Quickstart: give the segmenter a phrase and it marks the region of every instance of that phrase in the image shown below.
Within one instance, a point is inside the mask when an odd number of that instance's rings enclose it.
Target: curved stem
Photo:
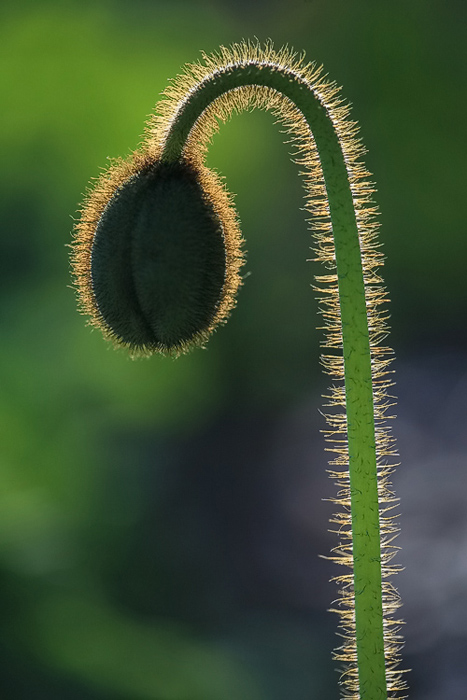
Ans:
[[[350,483],[354,590],[355,598],[355,632],[358,667],[359,695],[362,700],[382,700],[387,697],[384,645],[381,571],[381,554],[372,370],[362,258],[355,209],[345,160],[339,138],[327,109],[316,90],[292,70],[274,64],[246,62],[226,66],[212,73],[196,87],[180,105],[167,132],[161,155],[162,160],[172,162],[180,159],[191,130],[206,108],[224,93],[246,86],[264,86],[279,92],[294,103],[303,115],[314,137],[325,181],[335,247],[342,332],[345,384],[345,395]]]

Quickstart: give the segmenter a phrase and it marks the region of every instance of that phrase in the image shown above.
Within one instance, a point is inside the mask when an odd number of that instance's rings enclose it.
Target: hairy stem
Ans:
[[[364,700],[383,700],[387,695],[386,689],[383,624],[379,514],[371,359],[363,272],[356,216],[344,157],[338,136],[326,108],[310,86],[289,70],[263,63],[228,66],[209,77],[182,104],[172,123],[163,148],[161,159],[170,162],[180,159],[190,131],[205,109],[224,93],[244,86],[261,85],[279,92],[293,102],[303,115],[314,137],[325,181],[335,246],[343,345],[351,502],[355,607],[355,627],[360,697]]]

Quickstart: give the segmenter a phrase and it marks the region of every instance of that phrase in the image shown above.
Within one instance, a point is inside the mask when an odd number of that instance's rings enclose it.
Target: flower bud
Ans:
[[[181,352],[191,345],[203,342],[219,321],[224,319],[233,304],[238,282],[240,236],[228,197],[214,175],[205,169],[196,169],[184,161],[170,164],[156,162],[136,170],[114,188],[113,192],[97,205],[91,196],[78,229],[78,251],[75,255],[76,276],[85,308],[104,332],[120,345],[128,346],[133,353],[168,352]],[[95,218],[86,215],[94,209],[101,210]]]

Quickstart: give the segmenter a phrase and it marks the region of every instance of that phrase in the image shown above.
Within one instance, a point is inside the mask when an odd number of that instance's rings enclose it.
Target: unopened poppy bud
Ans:
[[[167,163],[155,162],[138,169],[117,185],[106,202],[98,188],[97,207],[91,196],[78,229],[78,251],[75,255],[78,285],[86,311],[90,312],[94,322],[118,344],[128,347],[133,353],[178,352],[204,341],[217,323],[225,318],[233,304],[238,282],[240,236],[228,197],[216,177],[205,168],[197,169],[185,162]],[[96,208],[101,211],[97,217],[89,216]]]

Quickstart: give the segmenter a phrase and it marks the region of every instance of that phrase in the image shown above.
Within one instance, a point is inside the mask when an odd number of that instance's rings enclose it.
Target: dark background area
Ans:
[[[300,180],[270,114],[239,115],[221,129],[209,150],[208,163],[222,173],[235,196],[248,251],[244,285],[229,323],[216,332],[206,348],[176,361],[159,357],[135,361],[109,347],[77,312],[68,259],[72,224],[87,184],[109,161],[136,148],[145,122],[167,81],[201,54],[244,38],[272,39],[277,47],[287,43],[324,67],[353,105],[368,150],[367,163],[377,183],[386,265],[383,273],[390,292],[398,402],[395,430],[402,462],[393,480],[401,500],[400,573],[395,582],[402,595],[406,643],[404,657],[412,700],[465,700],[467,684],[467,396],[466,75],[467,4],[460,1],[280,0],[170,0],[25,2],[3,3],[0,10],[1,177],[0,300],[0,696],[6,700],[331,700],[339,695],[331,651],[338,643],[336,617],[326,612],[336,595],[333,566],[323,558],[337,541],[327,530],[335,488],[327,476],[320,409],[327,384],[319,369],[319,321],[311,282],[319,271],[311,261]]]

